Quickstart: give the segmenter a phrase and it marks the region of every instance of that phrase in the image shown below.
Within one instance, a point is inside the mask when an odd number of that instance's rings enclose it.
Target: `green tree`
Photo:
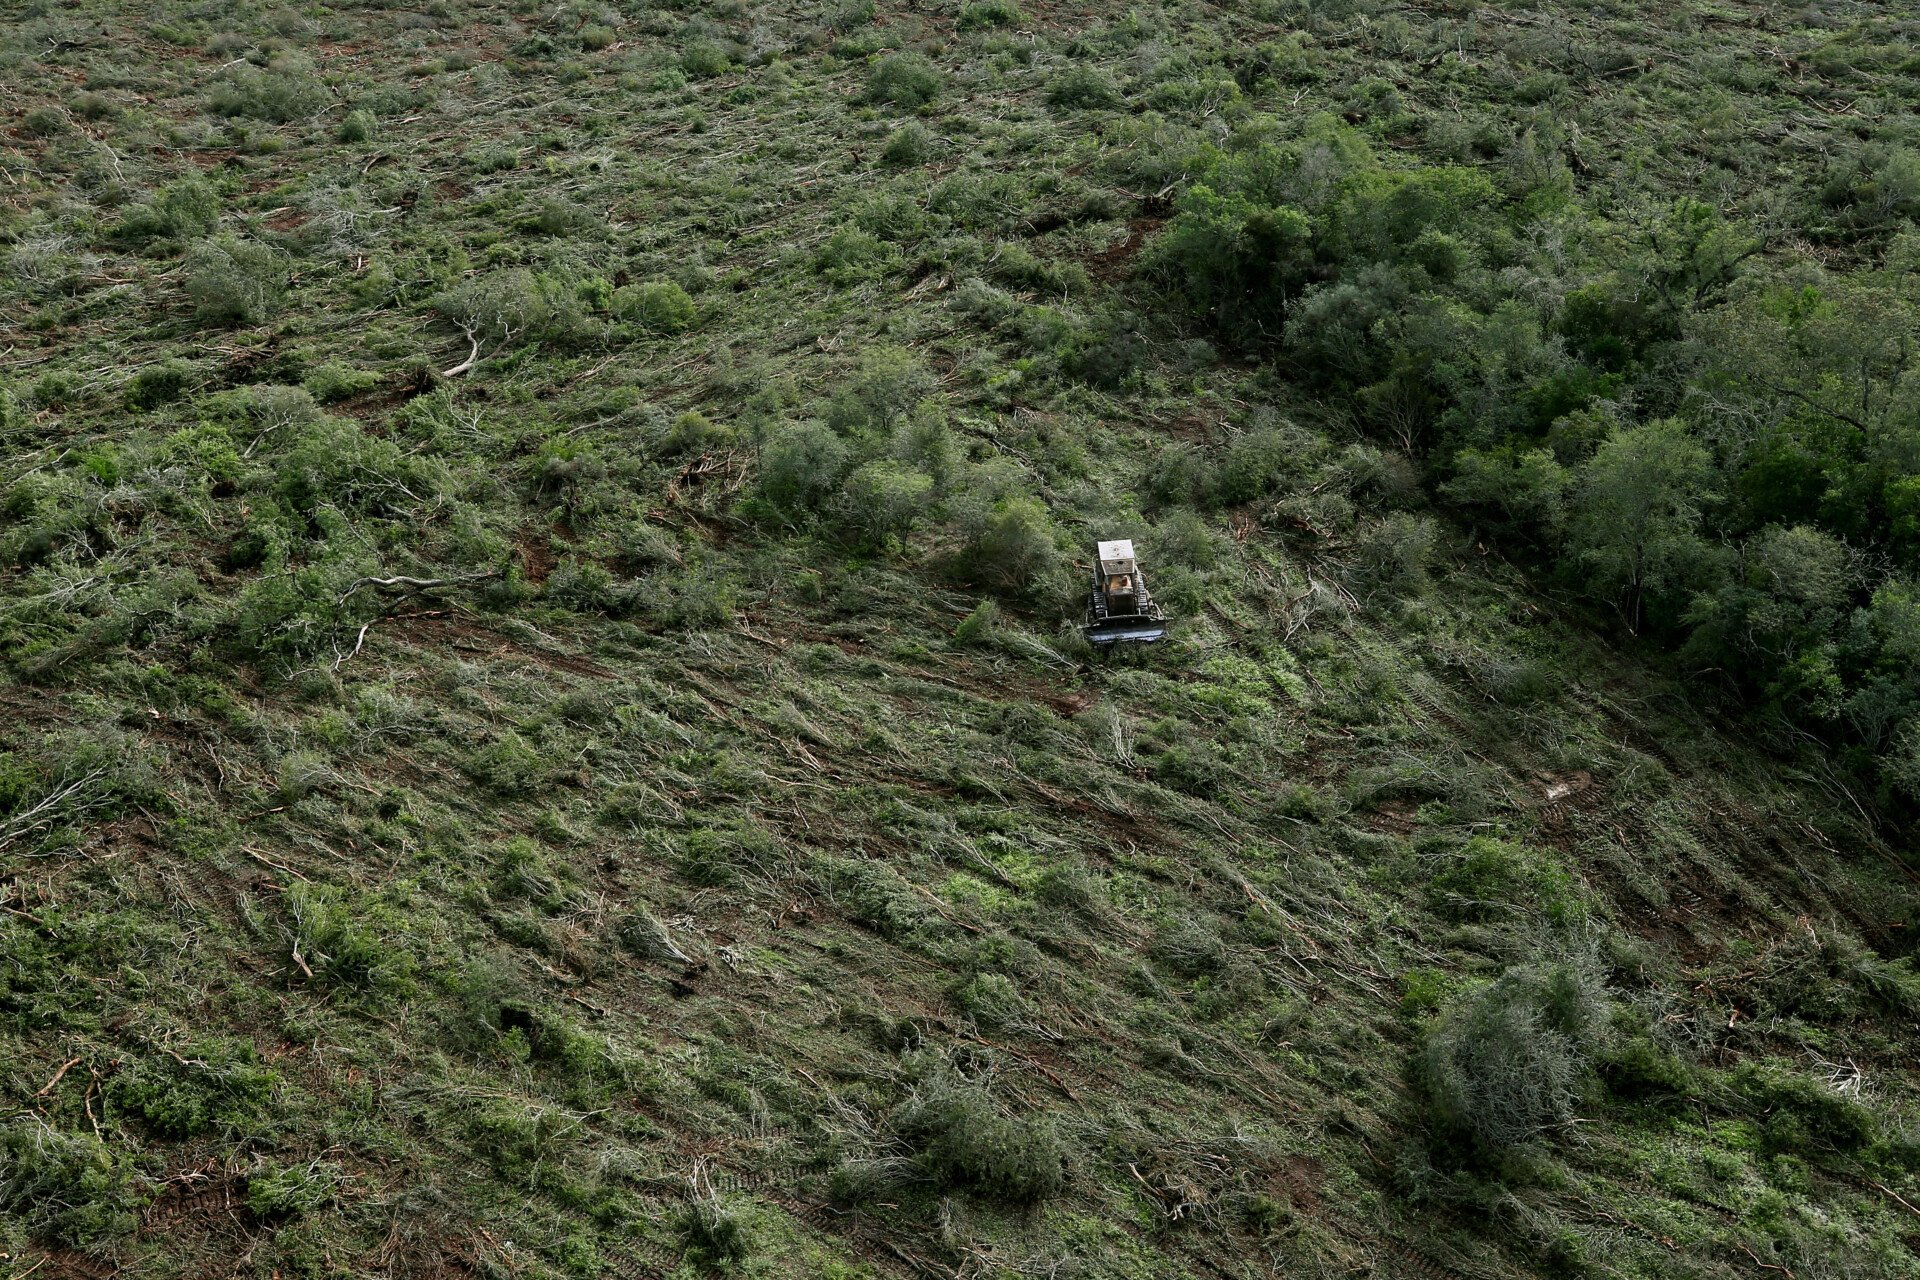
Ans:
[[[1589,591],[1612,602],[1630,628],[1639,631],[1653,609],[1669,606],[1707,556],[1707,548],[1699,533],[1705,504],[1713,500],[1714,472],[1706,449],[1690,437],[1679,420],[1665,419],[1645,424],[1614,429],[1577,474],[1568,519],[1567,547]]]

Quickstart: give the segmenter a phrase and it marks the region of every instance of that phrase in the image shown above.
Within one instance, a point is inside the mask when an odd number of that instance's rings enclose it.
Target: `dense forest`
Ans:
[[[1887,5],[1706,0],[1233,0],[1229,3],[451,0],[18,0],[0,7],[0,271],[0,1275],[60,1280],[124,1277],[1349,1277],[1920,1278],[1920,378],[1920,19]],[[1174,627],[1165,643],[1098,650],[1081,631],[1094,542],[1127,537]]]

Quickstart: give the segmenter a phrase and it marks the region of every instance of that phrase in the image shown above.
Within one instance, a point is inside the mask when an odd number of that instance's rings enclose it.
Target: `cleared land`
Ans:
[[[1896,271],[1920,64],[1892,6],[1727,4],[763,5],[10,5],[0,16],[0,433],[0,1262],[18,1276],[966,1276],[1920,1276],[1920,1143],[1911,1130],[1920,989],[1906,941],[1920,885],[1897,813],[1801,733],[1751,720],[1432,494],[1416,442],[1376,431],[1211,314],[1180,314],[1154,253],[1201,164],[1315,137],[1386,172],[1446,164],[1485,175],[1505,204],[1564,190],[1610,227],[1653,226],[1684,195],[1765,232],[1752,262]],[[1076,640],[1078,570],[1096,537],[1132,537],[1180,632],[1167,646],[1101,660]],[[1707,295],[1747,242],[1701,236],[1690,279]],[[1560,244],[1543,230],[1502,276],[1512,288]]]

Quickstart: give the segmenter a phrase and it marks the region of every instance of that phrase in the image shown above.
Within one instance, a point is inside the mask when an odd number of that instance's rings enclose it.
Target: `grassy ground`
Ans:
[[[1759,221],[1813,203],[1849,157],[1907,139],[1916,71],[1901,18],[1880,6],[1062,6],[46,6],[8,14],[0,428],[5,429],[0,767],[0,1253],[17,1276],[1288,1275],[1915,1276],[1920,1223],[1912,1067],[1920,986],[1905,956],[1917,873],[1817,759],[1775,757],[1426,505],[1415,469],[1264,373],[1156,320],[1130,265],[1161,222],[1191,146],[1266,112],[1282,134],[1330,111],[1382,149],[1567,180],[1610,216],[1686,191]],[[1074,637],[1075,569],[1096,536],[1132,536],[1180,626],[1173,644],[1103,660]],[[1248,478],[1247,500],[1205,517],[1166,499],[1168,458],[1205,458]],[[853,478],[821,487],[833,448],[860,451]]]

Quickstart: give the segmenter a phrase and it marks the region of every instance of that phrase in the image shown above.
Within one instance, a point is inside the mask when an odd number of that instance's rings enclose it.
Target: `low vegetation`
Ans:
[[[1269,1],[1219,7],[727,2],[310,6],[25,2],[0,48],[0,633],[0,1261],[24,1277],[798,1275],[1916,1277],[1914,821],[1920,808],[1920,332],[1920,68],[1897,10]],[[1132,537],[1176,632],[1151,650],[1097,655],[1076,626],[1091,541]]]

